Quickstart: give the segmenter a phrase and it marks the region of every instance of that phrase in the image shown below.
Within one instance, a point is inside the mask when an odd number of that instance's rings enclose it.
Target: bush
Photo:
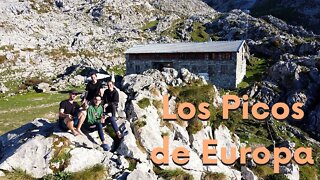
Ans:
[[[148,98],[144,98],[139,101],[138,102],[138,106],[143,109],[144,109],[151,105],[150,100]]]
[[[156,21],[151,21],[149,22],[144,26],[142,28],[143,31],[151,29],[150,30],[156,29],[157,26],[159,22],[158,20],[154,20]]]
[[[137,162],[138,161],[132,158],[127,157],[126,159],[129,163],[128,171],[129,170],[130,171],[132,171],[136,168]]]
[[[73,173],[71,174],[70,179],[73,180],[88,180],[105,179],[106,177],[106,171],[105,167],[101,164],[97,164],[92,167],[79,172]]]
[[[135,120],[134,126],[138,129],[139,129],[143,127],[147,124],[146,121],[142,120],[137,120],[136,122]]]
[[[215,92],[212,85],[203,85],[199,86],[195,85],[190,85],[192,86],[180,88],[182,87],[171,88],[169,89],[170,93],[177,97],[177,103],[189,102],[193,104],[196,107],[200,106],[199,105],[200,103],[205,102],[209,103],[210,118],[209,119],[210,122],[215,120],[215,110],[212,105],[214,98]],[[195,116],[194,118],[187,121],[188,125],[187,130],[189,134],[194,134],[201,130],[202,128],[202,122]],[[196,110],[196,114],[200,113],[198,109],[198,108]],[[178,122],[183,120],[179,119],[178,118]]]
[[[0,64],[4,63],[7,59],[5,55],[0,55]]]
[[[160,176],[165,179],[169,179],[182,180],[193,180],[193,176],[184,171],[180,169],[175,169],[163,170],[157,167],[156,167],[153,169],[155,173],[159,176]]]

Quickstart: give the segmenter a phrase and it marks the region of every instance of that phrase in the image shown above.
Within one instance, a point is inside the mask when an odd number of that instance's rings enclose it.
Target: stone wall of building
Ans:
[[[236,84],[238,85],[243,79],[246,73],[246,61],[247,57],[245,56],[247,56],[246,52],[247,54],[245,47],[244,49],[244,45],[237,54],[236,52],[237,61],[236,74]]]
[[[209,77],[209,81],[219,87],[224,88],[228,88],[232,89],[236,88],[237,82],[237,78],[242,80],[243,76],[243,72],[237,74],[237,70],[243,70],[243,67],[237,66],[237,53],[232,53],[231,59],[225,60],[211,60],[203,59],[181,60],[174,59],[166,60],[154,60],[150,59],[138,60],[131,60],[127,55],[126,67],[127,65],[127,74],[138,73],[138,74],[144,72],[145,70],[155,68],[153,63],[171,63],[172,67],[178,70],[182,68],[187,68],[190,72],[198,74],[200,73],[205,74]]]

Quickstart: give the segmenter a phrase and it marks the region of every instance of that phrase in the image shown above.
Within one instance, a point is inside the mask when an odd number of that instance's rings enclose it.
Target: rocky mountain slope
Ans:
[[[251,119],[246,121],[239,119],[239,112],[234,112],[228,120],[221,120],[221,97],[214,85],[207,85],[204,79],[191,73],[184,69],[179,72],[173,69],[166,69],[162,72],[155,70],[149,70],[140,75],[133,74],[123,77],[120,88],[120,102],[118,110],[118,118],[117,122],[120,127],[126,127],[125,138],[120,144],[110,128],[106,128],[107,140],[113,147],[114,153],[103,151],[99,144],[98,132],[88,133],[84,136],[78,136],[74,137],[71,133],[63,132],[59,129],[57,124],[43,119],[37,119],[17,129],[0,136],[0,175],[9,178],[19,171],[35,178],[57,178],[61,176],[69,177],[76,173],[100,166],[102,170],[103,179],[107,178],[120,179],[156,179],[160,178],[169,179],[175,178],[182,179],[245,179],[250,180],[259,178],[281,178],[296,179],[308,177],[317,178],[317,172],[314,168],[319,166],[317,159],[315,167],[309,166],[299,166],[292,162],[281,166],[280,170],[281,174],[273,174],[273,162],[272,157],[266,166],[256,165],[249,155],[246,167],[236,163],[232,165],[224,165],[221,161],[221,146],[235,147],[238,153],[240,147],[258,147],[262,144],[268,148],[274,145],[270,139],[275,139],[275,147],[286,147],[293,151],[300,146],[312,146],[315,152],[319,151],[320,145],[306,134],[284,122],[278,122],[274,120],[266,127],[264,122]],[[170,94],[169,106],[170,112],[175,112],[176,103],[193,100],[195,104],[205,101],[210,103],[211,116],[209,121],[201,121],[197,118],[187,121],[180,120],[176,121],[165,121],[161,118],[163,113],[162,100],[164,94]],[[156,147],[162,147],[163,136],[168,136],[170,141],[170,149],[177,147],[186,147],[190,152],[190,163],[179,167],[171,161],[168,166],[153,164],[150,158],[151,151]],[[218,142],[217,151],[218,162],[216,166],[203,165],[202,160],[203,147],[202,140],[215,138]],[[254,99],[265,98],[269,97],[272,101],[276,95],[267,96],[263,94],[264,90],[255,89]],[[260,88],[262,89],[272,86],[268,84]],[[317,152],[313,156],[317,157]]]
[[[95,142],[99,142],[96,134],[90,134],[95,141],[86,137],[74,137],[57,129],[56,124],[40,119],[0,136],[0,169],[9,177],[11,172],[22,169],[36,178],[50,174],[55,177],[62,173],[80,171],[97,164],[103,164],[103,173],[112,178],[154,179],[161,176],[165,179],[171,179],[165,175],[174,174],[188,176],[188,171],[195,179],[204,178],[210,179],[224,176],[230,179],[252,179],[256,176],[263,178],[274,178],[279,175],[272,174],[272,160],[265,166],[259,166],[250,161],[247,166],[227,166],[220,164],[216,167],[202,166],[201,159],[201,139],[224,137],[221,141],[238,147],[247,145],[254,147],[264,146],[273,147],[273,138],[279,147],[285,146],[293,150],[301,146],[310,146],[314,148],[314,157],[318,157],[319,143],[313,139],[319,140],[319,102],[318,93],[320,88],[319,61],[319,35],[299,26],[289,25],[284,21],[273,16],[253,17],[237,9],[226,13],[219,13],[200,0],[177,1],[173,0],[108,0],[104,1],[64,0],[62,7],[53,0],[2,0],[0,4],[0,93],[4,96],[33,91],[65,90],[71,86],[81,87],[90,70],[95,69],[102,73],[116,72],[116,84],[122,92],[118,123],[127,127],[129,133],[115,154],[104,152]],[[271,105],[279,101],[288,103],[299,102],[304,103],[305,118],[298,122],[288,119],[289,124],[271,119],[269,123],[252,120],[240,122],[241,116],[236,111],[228,121],[222,121],[219,106],[222,97],[217,92],[225,93],[229,91],[201,84],[202,79],[185,71],[168,69],[163,72],[152,70],[146,72],[142,75],[132,75],[124,76],[124,51],[135,44],[148,43],[161,43],[181,41],[208,41],[213,40],[231,40],[246,39],[252,56],[248,63],[245,88],[230,93],[249,94],[252,103],[260,101]],[[171,108],[175,106],[173,101],[209,101],[216,107],[210,110],[214,114],[208,123],[201,124],[197,121],[183,122],[162,122],[161,117],[161,105],[162,95],[168,92],[171,96]],[[181,169],[173,173],[164,166],[157,167],[150,162],[149,156],[152,147],[161,145],[163,135],[169,135],[173,146],[184,146],[190,148],[193,164],[177,167],[171,161],[169,167]],[[282,167],[281,172],[290,179],[314,179],[319,176],[318,170],[320,163],[316,158],[316,166],[297,166],[294,162]],[[92,160],[79,158],[86,154],[98,154],[97,158]],[[83,167],[78,161],[89,163]],[[111,133],[108,141],[113,141]]]
[[[233,9],[250,10],[252,15],[256,17],[260,17],[264,15],[272,15],[285,21],[289,24],[299,26],[303,26],[307,29],[319,33],[318,25],[319,23],[319,17],[320,1],[316,0],[308,1],[294,0],[296,1],[270,0],[235,0],[237,1],[231,0],[227,1],[217,0],[204,0],[206,3],[218,11],[223,12],[227,12],[233,10]]]

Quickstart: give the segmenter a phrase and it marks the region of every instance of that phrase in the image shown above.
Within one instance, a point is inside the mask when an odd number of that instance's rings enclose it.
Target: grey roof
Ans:
[[[177,43],[157,44],[137,45],[129,49],[124,53],[126,54],[130,54],[151,53],[173,53],[202,52],[238,52],[241,47],[244,43],[246,41],[242,40],[238,40],[236,41],[215,41],[211,42],[195,43]]]

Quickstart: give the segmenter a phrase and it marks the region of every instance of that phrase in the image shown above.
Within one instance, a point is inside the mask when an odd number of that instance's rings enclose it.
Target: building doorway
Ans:
[[[164,67],[165,68],[173,68],[173,63],[171,62],[153,62],[152,64],[152,68],[155,69],[162,71]]]

